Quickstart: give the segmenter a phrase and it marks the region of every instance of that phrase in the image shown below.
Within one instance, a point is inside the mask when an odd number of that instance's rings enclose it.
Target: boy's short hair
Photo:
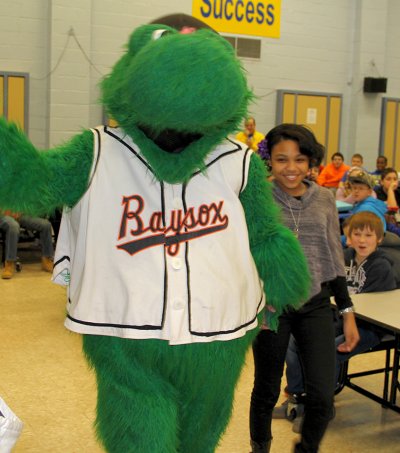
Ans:
[[[333,161],[335,157],[340,157],[344,162],[344,155],[340,152],[334,152],[336,153],[332,154],[331,159],[331,161]]]
[[[376,233],[378,240],[383,239],[384,233],[384,228],[382,220],[375,214],[369,211],[363,211],[352,215],[349,219],[349,225],[348,236],[350,236],[354,230],[362,230],[367,228]]]
[[[361,154],[357,153],[356,153],[352,155],[352,158],[357,158],[361,160],[362,162],[363,160],[363,156]]]

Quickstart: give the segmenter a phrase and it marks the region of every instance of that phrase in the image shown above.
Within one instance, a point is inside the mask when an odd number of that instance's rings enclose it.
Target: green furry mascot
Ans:
[[[293,235],[281,225],[261,159],[242,144],[225,137],[238,129],[252,97],[242,68],[229,44],[214,31],[184,27],[181,31],[161,23],[140,26],[132,33],[125,53],[102,83],[103,102],[108,112],[118,122],[119,128],[103,126],[80,133],[67,143],[52,150],[38,151],[14,125],[0,119],[0,207],[28,214],[45,214],[60,206],[65,206],[54,265],[54,280],[68,284],[66,328],[82,334],[85,355],[96,373],[98,394],[96,427],[98,438],[109,453],[213,453],[229,419],[235,386],[248,348],[257,332],[257,327],[266,299],[271,308],[266,312],[269,326],[276,329],[278,316],[288,306],[297,306],[307,298],[309,279],[305,260]]]

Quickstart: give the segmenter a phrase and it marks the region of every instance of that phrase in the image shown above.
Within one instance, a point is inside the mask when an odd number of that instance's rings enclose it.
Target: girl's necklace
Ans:
[[[287,200],[289,208],[293,221],[294,225],[294,229],[293,232],[296,238],[298,239],[299,235],[299,231],[301,215],[302,209],[299,210],[299,213],[296,221],[291,205],[290,200],[290,198],[286,195]]]

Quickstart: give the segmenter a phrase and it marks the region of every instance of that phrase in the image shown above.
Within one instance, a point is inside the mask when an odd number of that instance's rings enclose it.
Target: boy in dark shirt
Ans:
[[[348,242],[350,247],[344,250],[346,277],[347,284],[350,294],[391,290],[396,288],[396,283],[393,270],[393,263],[384,253],[378,249],[378,245],[383,241],[383,226],[381,220],[373,213],[366,211],[355,214],[351,217],[348,229]]]
[[[346,278],[347,286],[350,294],[387,291],[392,290],[397,287],[392,261],[384,252],[378,249],[378,245],[383,241],[384,229],[381,219],[374,213],[367,211],[362,211],[351,216],[345,230],[349,247],[344,250]],[[303,409],[304,389],[301,364],[297,352],[296,344],[292,336],[289,343],[286,358],[286,371],[288,399],[279,407],[274,410],[273,418],[286,418],[290,420],[300,415],[293,426],[293,431],[300,432]],[[385,332],[370,324],[357,319],[360,341],[350,353],[336,353],[336,381],[339,374],[341,363],[356,355],[361,353],[379,344]],[[336,347],[344,341],[344,336],[339,324],[337,328],[338,334],[335,339]]]

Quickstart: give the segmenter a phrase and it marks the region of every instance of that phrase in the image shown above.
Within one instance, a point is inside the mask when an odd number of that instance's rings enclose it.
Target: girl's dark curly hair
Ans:
[[[384,179],[387,175],[391,173],[395,173],[397,176],[398,172],[395,169],[391,167],[386,167],[382,172],[380,176],[381,180],[385,180]]]
[[[320,166],[325,153],[325,148],[316,139],[312,131],[301,125],[289,123],[284,123],[275,127],[267,133],[265,140],[262,141],[259,146],[259,152],[262,158],[269,161],[271,156],[271,152],[275,146],[282,141],[289,140],[297,142],[301,153],[309,158],[310,167]],[[269,166],[268,161],[267,164]]]

